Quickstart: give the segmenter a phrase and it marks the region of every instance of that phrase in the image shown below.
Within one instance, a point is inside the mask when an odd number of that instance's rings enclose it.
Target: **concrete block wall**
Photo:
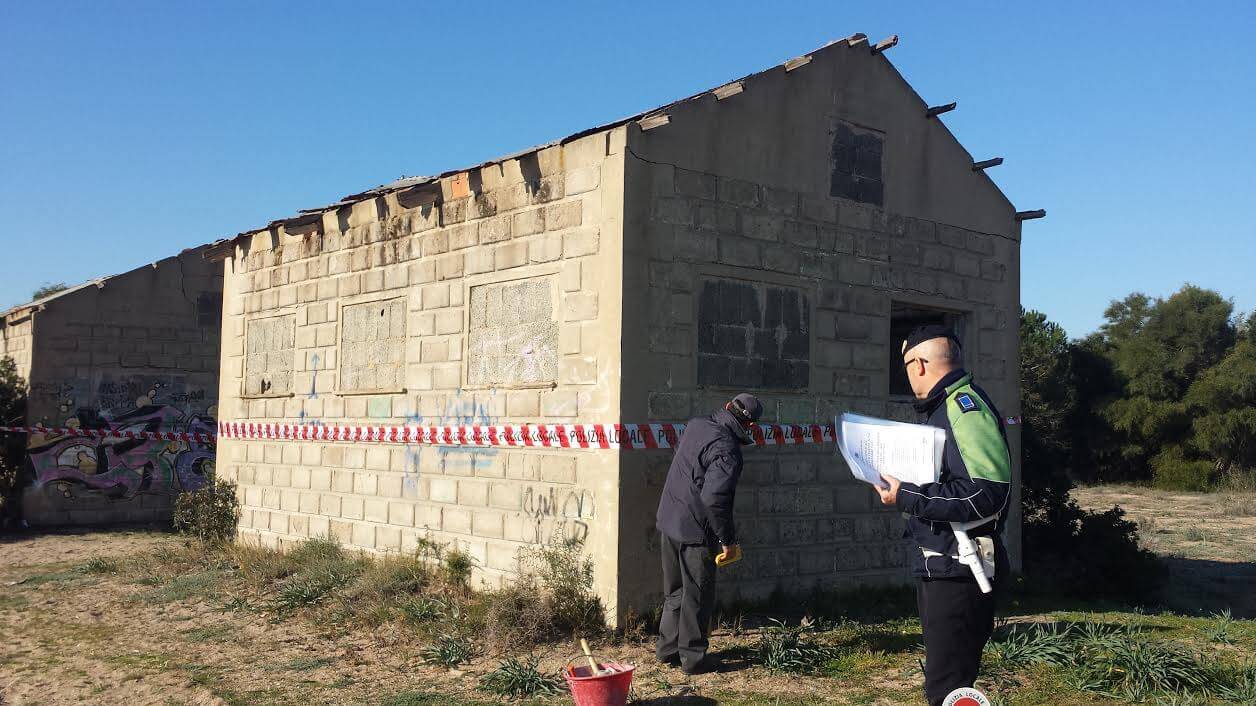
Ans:
[[[34,425],[213,433],[217,413],[218,367],[222,278],[219,265],[205,261],[197,249],[53,298],[34,312],[33,361],[29,377],[28,423]],[[49,434],[28,434],[29,484],[22,495],[22,516],[32,524],[96,524],[170,521],[174,498],[182,491],[200,488],[214,472],[214,443],[114,439],[92,440]]]
[[[644,314],[649,366],[646,404],[650,420],[680,420],[711,413],[737,392],[749,388],[765,401],[767,423],[813,423],[849,411],[915,421],[909,400],[889,395],[891,307],[895,303],[926,306],[963,315],[971,323],[966,348],[968,366],[998,399],[1011,387],[1006,336],[1011,335],[1006,273],[1015,248],[1004,238],[904,216],[843,199],[801,194],[763,184],[661,165],[648,165],[632,187],[649,190],[650,210],[644,227],[648,307]],[[721,573],[731,597],[759,598],[786,586],[798,591],[904,579],[900,516],[882,507],[866,485],[854,481],[844,463],[826,446],[790,450],[747,449],[746,467],[737,495],[736,517],[748,558]],[[735,371],[728,379],[701,379],[702,288],[707,281],[751,283],[801,292],[809,312],[799,333],[810,342],[809,376],[772,387],[739,384]],[[660,493],[670,455],[644,462],[648,498]],[[643,516],[644,526],[632,535],[649,534],[652,517]]]
[[[1012,206],[939,120],[926,118],[927,106],[884,57],[840,41],[786,67],[777,67],[659,111],[668,117],[629,128],[625,194],[625,289],[636,294],[637,307],[625,307],[623,417],[674,420],[711,413],[738,391],[753,391],[765,401],[767,422],[825,422],[844,410],[911,420],[910,397],[889,394],[897,350],[890,331],[896,313],[923,308],[960,320],[966,333],[966,363],[1008,416],[1019,413],[1016,325],[1019,302],[1019,229]],[[788,593],[905,579],[901,517],[882,507],[827,446],[748,450],[735,513],[747,551],[745,561],[721,571],[722,598],[760,598],[778,589]],[[644,607],[658,601],[659,575],[653,511],[670,458],[668,453],[625,456],[620,504],[641,510],[623,518],[620,569],[626,594],[639,594]],[[1014,559],[1019,548],[1019,500],[1014,496],[1008,535]],[[1018,432],[1012,428],[1013,457],[1019,458]]]
[[[447,177],[422,196],[395,192],[324,213],[320,222],[295,234],[281,226],[255,234],[227,259],[221,389],[224,418],[236,420],[395,425],[492,424],[615,420],[618,406],[623,130],[600,133],[511,160]],[[223,440],[221,472],[241,484],[241,537],[277,547],[329,533],[351,547],[379,552],[412,551],[421,537],[461,548],[477,560],[473,580],[495,586],[512,573],[527,547],[567,538],[581,538],[596,561],[595,578],[603,595],[615,594],[618,456],[612,452],[441,448],[421,446]],[[257,323],[290,316],[293,344],[250,342]],[[275,361],[291,358],[291,385],[286,385]]]
[[[15,312],[5,316],[0,331],[0,357],[7,357],[13,360],[16,366],[18,374],[25,380],[29,379],[32,357],[33,321],[29,312]]]

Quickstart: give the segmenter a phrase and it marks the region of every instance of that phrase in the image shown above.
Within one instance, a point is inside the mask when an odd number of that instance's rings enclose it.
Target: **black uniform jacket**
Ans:
[[[1000,518],[968,531],[970,537],[993,536],[1000,567],[1005,559],[1005,552],[1000,539],[1011,489],[1011,464],[1003,419],[985,392],[972,382],[972,375],[958,369],[940,380],[928,397],[916,404],[922,423],[944,429],[947,437],[940,476],[938,482],[921,485],[902,482],[897,497],[897,508],[907,515],[905,537],[909,539],[908,553],[913,575],[928,578],[972,578],[971,569],[955,560],[958,552],[950,522],[969,522],[998,514]]]
[[[682,435],[670,466],[657,511],[656,525],[659,530],[677,542],[684,544],[735,544],[736,535],[733,513],[735,491],[743,466],[741,445],[749,440],[747,433],[730,411],[721,409],[712,416],[696,418],[689,421]]]

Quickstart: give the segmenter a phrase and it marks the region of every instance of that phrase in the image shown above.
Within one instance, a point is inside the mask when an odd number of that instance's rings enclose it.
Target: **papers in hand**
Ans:
[[[838,432],[837,447],[856,478],[879,487],[886,487],[881,476],[892,476],[900,480],[921,485],[938,480],[946,438],[945,430],[929,426],[905,423],[848,413],[844,413],[834,421]]]
[[[887,487],[882,476],[889,476],[919,485],[937,482],[947,435],[943,429],[845,413],[834,420],[838,433],[837,447],[856,478],[879,487]],[[983,518],[969,523],[949,522],[955,536],[959,563],[969,566],[982,592],[990,594],[992,587],[980,553],[966,531],[989,522],[992,518]]]

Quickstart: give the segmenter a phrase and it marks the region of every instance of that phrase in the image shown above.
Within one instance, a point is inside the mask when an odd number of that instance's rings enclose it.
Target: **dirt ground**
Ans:
[[[1228,607],[1235,617],[1256,618],[1256,531],[1256,495],[1229,493],[1195,493],[1164,491],[1133,486],[1112,485],[1074,489],[1073,496],[1084,508],[1103,511],[1117,504],[1127,512],[1127,518],[1138,522],[1141,545],[1162,557],[1168,570],[1164,595],[1165,604],[1176,610],[1196,614],[1211,614]]]
[[[1,541],[0,558],[0,704],[252,704],[285,703],[404,704],[493,703],[497,700],[475,690],[476,678],[496,666],[498,659],[482,656],[454,671],[424,664],[413,642],[389,627],[349,632],[323,628],[298,619],[266,619],[251,611],[231,609],[232,596],[203,597],[197,591],[195,574],[159,587],[147,587],[117,576],[86,573],[80,567],[92,558],[122,558],[181,541],[175,536],[145,529],[113,532],[35,534]],[[911,693],[915,687],[911,675],[892,673],[882,682],[849,689],[851,700],[827,695],[819,699],[815,685],[794,677],[771,677],[760,670],[688,677],[655,663],[647,640],[593,648],[638,665],[633,684],[642,703],[711,704],[710,693],[722,703],[772,703],[760,695],[770,693],[782,703],[902,703],[904,697],[874,695]],[[577,652],[575,646],[558,646],[537,653],[542,671],[555,671]],[[731,646],[721,630],[714,641]]]
[[[479,676],[496,667],[500,658],[483,655],[454,671],[427,664],[419,656],[420,645],[395,624],[349,629],[293,617],[283,618],[248,604],[245,596],[213,593],[210,577],[193,573],[153,584],[128,575],[84,571],[91,560],[144,556],[182,540],[164,532],[137,529],[105,532],[33,533],[0,539],[0,704],[380,704],[386,706],[501,703],[475,688]],[[857,661],[825,676],[776,675],[747,660],[756,635],[717,630],[712,649],[723,653],[734,672],[690,677],[654,663],[648,637],[595,646],[595,651],[638,665],[633,685],[638,704],[919,704],[919,622],[907,619],[871,626]],[[1172,593],[1187,612],[1208,613],[1223,600],[1232,604],[1237,618],[1253,607],[1256,498],[1167,493],[1124,487],[1080,489],[1076,494],[1082,505],[1099,510],[1120,503],[1141,526],[1146,545],[1170,559]],[[573,645],[559,645],[538,650],[541,670],[555,671],[577,652]],[[1096,703],[1090,698],[1053,699],[1025,687],[1003,698],[1003,703]],[[1104,620],[1125,620],[1133,614],[1105,614]],[[1182,629],[1198,634],[1203,618]],[[571,703],[568,696],[533,703]]]

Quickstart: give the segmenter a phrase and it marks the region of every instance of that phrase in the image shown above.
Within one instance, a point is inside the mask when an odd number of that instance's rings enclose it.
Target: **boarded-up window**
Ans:
[[[809,386],[810,318],[809,297],[799,289],[771,284],[722,279],[704,281],[699,303],[698,378],[700,385],[750,389],[804,389]]]
[[[883,133],[838,121],[834,123],[831,157],[831,196],[882,206],[884,187],[882,172]]]
[[[471,289],[470,296],[468,383],[477,386],[512,386],[545,384],[556,380],[558,361],[558,326],[555,308],[554,282],[552,277],[540,277],[531,279],[477,286]]]
[[[399,298],[385,301],[369,302],[343,307],[340,348],[339,392],[360,392],[398,390],[404,385],[406,324],[405,299]]]
[[[245,395],[283,395],[292,393],[295,356],[295,315],[250,320],[248,324],[246,334]]]

